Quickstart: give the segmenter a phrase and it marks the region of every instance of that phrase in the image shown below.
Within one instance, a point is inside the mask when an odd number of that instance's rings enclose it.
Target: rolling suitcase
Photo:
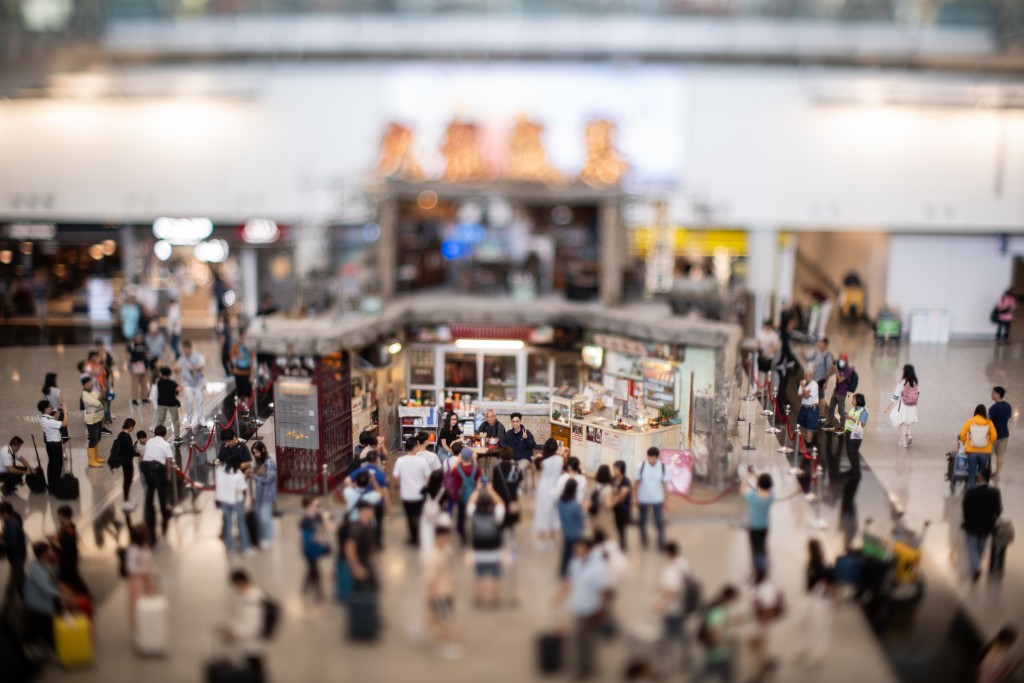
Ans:
[[[253,509],[244,512],[244,521],[253,547],[259,547],[260,543],[260,539],[259,528],[256,511]]]
[[[246,664],[237,664],[228,660],[216,660],[206,664],[206,679],[207,683],[257,683],[259,678],[256,672]]]
[[[79,487],[79,482],[73,473],[73,464],[70,455],[65,452],[62,462],[62,474],[56,483],[50,482],[53,486],[53,492],[56,498],[60,500],[74,500],[78,499],[80,494]],[[63,469],[67,467],[66,471]]]
[[[32,435],[33,446],[38,466],[26,475],[26,483],[32,493],[45,493],[47,489],[47,485],[43,468],[42,468],[37,446],[34,435]]]
[[[547,633],[539,636],[537,643],[538,647],[538,668],[541,673],[546,674],[555,674],[561,671],[563,664],[563,655],[564,637],[556,633]]]
[[[54,641],[57,658],[62,667],[72,669],[93,664],[94,658],[91,622],[85,614],[66,614],[54,617]]]
[[[169,630],[168,623],[168,606],[166,598],[161,596],[140,597],[136,605],[136,619],[135,646],[138,653],[145,656],[166,656],[168,649]]]
[[[348,598],[348,631],[349,639],[355,641],[371,641],[377,638],[379,628],[377,607],[377,595],[369,591],[355,591]]]

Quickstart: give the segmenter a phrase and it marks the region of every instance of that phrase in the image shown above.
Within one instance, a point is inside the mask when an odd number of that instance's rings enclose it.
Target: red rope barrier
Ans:
[[[318,477],[305,486],[301,488],[297,489],[293,489],[279,488],[278,491],[282,493],[297,494],[304,493],[309,490],[315,485],[322,480],[324,474],[320,474]]]
[[[272,379],[268,384],[266,388],[264,389],[260,389],[259,392],[264,395],[265,395],[271,391],[274,385],[274,380]]]
[[[238,413],[238,407],[236,406],[230,420],[227,424],[223,424],[216,422],[217,426],[223,429],[227,429],[231,427],[234,423]]]
[[[191,479],[182,472],[180,470],[176,470],[177,476],[193,486],[193,488],[203,491],[211,491],[215,490],[215,487],[208,487],[198,483]]]
[[[214,431],[215,430],[211,429],[209,437],[206,443],[203,447],[196,446],[196,450],[200,452],[205,452],[209,447],[214,437]]]
[[[739,481],[734,481],[731,485],[721,492],[713,497],[705,500],[695,499],[686,494],[680,493],[675,493],[680,497],[695,505],[711,505],[719,502],[732,493],[739,485]]]

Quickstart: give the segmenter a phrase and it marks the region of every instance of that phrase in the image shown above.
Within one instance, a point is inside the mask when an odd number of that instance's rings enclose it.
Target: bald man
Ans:
[[[485,419],[481,424],[479,430],[480,435],[486,438],[494,438],[500,440],[504,437],[506,430],[503,424],[497,420],[496,414],[493,409],[488,409],[485,414]]]

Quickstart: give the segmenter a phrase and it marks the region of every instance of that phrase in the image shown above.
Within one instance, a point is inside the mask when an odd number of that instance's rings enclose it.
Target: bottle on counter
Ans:
[[[450,413],[453,409],[454,403],[451,391],[448,391],[444,401],[444,405],[445,413]],[[459,395],[455,394],[456,398]]]

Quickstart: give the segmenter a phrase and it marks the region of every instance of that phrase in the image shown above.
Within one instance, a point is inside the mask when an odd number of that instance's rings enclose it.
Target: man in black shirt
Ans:
[[[233,430],[229,429],[224,429],[220,434],[221,446],[218,455],[218,459],[223,463],[233,463],[233,466],[245,472],[252,468],[252,456],[248,448],[237,436]]]
[[[500,441],[504,437],[506,430],[503,424],[497,420],[496,414],[493,409],[488,409],[485,414],[485,419],[481,424],[479,430],[480,434],[489,439],[494,438]]]
[[[963,499],[963,527],[966,532],[966,539],[969,562],[973,581],[977,581],[980,576],[980,563],[988,540],[1003,510],[1000,491],[989,486],[990,471],[985,469],[978,473],[977,485],[966,492]]]
[[[160,378],[157,383],[157,405],[154,416],[154,422],[150,431],[154,431],[156,426],[164,424],[168,413],[171,417],[175,444],[181,444],[183,440],[180,435],[179,407],[180,403],[177,397],[181,390],[180,386],[171,379],[171,369],[163,366],[160,370]]]
[[[351,525],[345,545],[345,556],[352,573],[355,588],[363,592],[376,592],[380,589],[375,564],[375,536],[374,532],[375,518],[374,505],[364,500],[359,500],[356,505],[358,516],[355,522]]]

